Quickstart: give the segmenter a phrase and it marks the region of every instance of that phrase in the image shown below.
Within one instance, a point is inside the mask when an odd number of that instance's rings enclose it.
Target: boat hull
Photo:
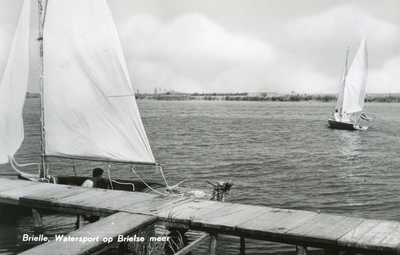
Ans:
[[[143,182],[139,181],[121,179],[113,180],[112,185],[112,189],[117,190],[145,192],[148,188]],[[57,185],[58,184],[74,186],[81,186],[85,180],[86,180],[90,177],[78,176],[57,176],[55,177]],[[111,185],[109,179],[103,177],[97,184],[98,188],[109,189]],[[148,185],[154,189],[164,189],[167,187],[158,183],[152,182],[147,182]],[[24,180],[30,180],[20,175],[18,175],[18,178]]]
[[[340,122],[332,119],[328,119],[328,123],[330,128],[342,129],[347,130],[367,130],[368,128],[369,127],[358,125],[357,125],[350,123]]]

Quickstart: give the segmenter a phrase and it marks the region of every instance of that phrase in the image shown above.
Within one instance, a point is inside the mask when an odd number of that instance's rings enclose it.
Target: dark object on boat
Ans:
[[[223,201],[223,202],[225,201],[226,193],[226,192],[230,191],[230,190],[233,185],[233,181],[229,180],[231,181],[225,182],[219,181],[215,184],[208,181],[206,182],[214,186],[211,200]]]

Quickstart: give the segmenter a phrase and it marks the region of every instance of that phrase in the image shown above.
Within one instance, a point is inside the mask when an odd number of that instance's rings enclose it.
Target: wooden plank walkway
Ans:
[[[117,213],[126,213],[132,215],[127,218],[132,217],[132,225],[127,224],[126,228],[133,228],[138,222],[133,219],[138,215],[151,218],[143,218],[150,220],[156,219],[176,223],[187,228],[218,234],[224,234],[296,245],[304,247],[313,247],[360,253],[387,254],[400,254],[400,222],[394,221],[375,220],[297,210],[286,210],[261,206],[198,200],[194,198],[178,197],[167,197],[149,194],[84,188],[16,180],[0,179],[0,203],[12,204],[40,209],[47,209],[72,213],[105,216]],[[102,219],[98,224],[104,224]],[[77,251],[83,251],[77,246]],[[102,227],[95,230],[102,231]],[[96,228],[95,222],[92,226]]]
[[[56,254],[63,255],[70,255],[89,254],[98,250],[110,244],[109,239],[117,240],[118,235],[123,235],[125,236],[149,224],[154,223],[158,218],[154,216],[142,215],[137,215],[124,212],[119,212],[94,223],[88,225],[81,229],[72,232],[62,237],[65,241],[58,241],[54,240],[35,247],[20,254],[31,254],[52,255]]]

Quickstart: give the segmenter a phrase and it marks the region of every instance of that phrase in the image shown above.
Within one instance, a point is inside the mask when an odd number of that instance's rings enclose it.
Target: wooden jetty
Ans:
[[[219,234],[236,236],[241,237],[241,252],[244,253],[245,243],[245,238],[255,239],[290,244],[296,246],[297,254],[307,254],[307,247],[323,248],[326,254],[338,254],[341,250],[349,254],[400,254],[400,222],[368,219],[297,210],[289,210],[260,206],[199,200],[192,198],[155,195],[143,193],[97,189],[90,189],[79,187],[5,179],[0,179],[0,203],[29,207],[35,212],[45,209],[77,214],[87,214],[105,217],[98,221],[68,234],[75,237],[87,237],[94,234],[101,237],[114,237],[118,235],[125,235],[156,221],[169,221],[175,227],[202,231],[210,234],[210,254],[216,254],[217,238]],[[26,251],[22,254],[54,254],[55,250],[59,251],[64,249],[68,254],[87,254],[101,248],[105,245],[103,241],[86,243],[78,242],[68,243],[67,249],[64,242],[51,241]]]

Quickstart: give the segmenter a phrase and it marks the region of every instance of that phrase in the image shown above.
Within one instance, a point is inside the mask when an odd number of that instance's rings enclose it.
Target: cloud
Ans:
[[[129,42],[125,49],[135,85],[150,92],[156,87],[191,92],[227,92],[260,91],[289,93],[293,91],[300,93],[336,93],[338,84],[344,64],[346,51],[350,45],[349,64],[351,62],[364,35],[367,35],[370,63],[370,79],[376,79],[383,74],[385,85],[380,85],[370,82],[369,91],[376,91],[378,87],[386,87],[385,91],[391,90],[400,73],[394,68],[396,61],[386,62],[394,54],[400,54],[397,41],[400,35],[398,29],[394,24],[377,19],[361,8],[351,4],[345,4],[328,10],[300,18],[275,29],[274,36],[264,37],[269,39],[263,39],[246,34],[230,31],[203,15],[196,13],[181,15],[172,20],[162,23],[152,16],[146,15],[135,16],[124,25],[121,34],[124,42]]]
[[[346,50],[350,46],[349,62],[351,63],[362,37],[366,34],[369,53],[369,71],[368,92],[398,91],[399,71],[398,67],[400,51],[398,40],[400,32],[396,23],[383,20],[373,10],[374,4],[361,7],[351,2],[339,2],[334,5],[319,4],[318,8],[313,5],[298,15],[292,15],[284,8],[280,9],[279,15],[275,13],[268,15],[269,8],[265,13],[269,18],[264,18],[264,13],[255,12],[249,7],[246,11],[246,19],[240,19],[240,26],[232,26],[238,22],[238,17],[227,14],[210,19],[211,15],[201,8],[193,8],[188,12],[170,12],[167,19],[153,5],[147,12],[158,16],[143,13],[138,6],[136,14],[128,13],[116,22],[134,88],[144,92],[152,93],[156,89],[192,92],[238,92],[249,91],[290,93],[292,91],[299,93],[336,93],[345,58]],[[12,33],[4,33],[7,23],[1,23],[0,43],[0,59],[4,62],[0,67],[4,66],[8,53],[6,41],[11,43]],[[22,1],[14,7],[13,20],[10,24],[14,30]],[[37,78],[31,78],[32,87],[37,87],[36,82]],[[35,37],[31,43],[36,47]],[[10,5],[14,1],[6,0]],[[38,62],[33,60],[32,65]]]
[[[378,68],[374,68],[369,72],[369,76],[367,86],[367,93],[400,93],[400,72],[399,68],[400,64],[400,54],[396,56],[385,62],[382,66]]]
[[[369,76],[369,86],[367,92],[378,91],[392,91],[399,86],[394,87],[399,77],[400,70],[395,68],[396,60],[387,61],[394,55],[400,54],[398,39],[400,35],[400,31],[394,24],[377,19],[356,6],[350,4],[340,6],[327,11],[300,19],[295,23],[287,24],[284,29],[284,34],[279,42],[280,50],[291,49],[291,61],[298,64],[286,67],[292,74],[291,78],[300,81],[302,89],[311,93],[315,93],[321,90],[327,93],[335,93],[345,59],[346,50],[350,46],[349,61],[350,65],[362,39],[366,34],[370,62]],[[372,82],[379,79],[379,83]],[[311,86],[314,81],[315,87]]]
[[[244,77],[249,77],[253,72],[248,68],[260,68],[257,66],[269,64],[276,56],[272,48],[266,43],[253,37],[246,35],[230,33],[214,22],[199,14],[185,14],[165,24],[162,24],[150,16],[143,15],[132,18],[124,28],[120,29],[124,42],[133,42],[124,47],[127,54],[128,65],[132,65],[131,73],[133,77],[142,77],[137,85],[141,87],[152,87],[171,88],[193,92],[231,91],[232,82],[216,82],[216,80],[223,80],[223,76],[229,73],[240,73]],[[148,76],[158,78],[144,78]]]

